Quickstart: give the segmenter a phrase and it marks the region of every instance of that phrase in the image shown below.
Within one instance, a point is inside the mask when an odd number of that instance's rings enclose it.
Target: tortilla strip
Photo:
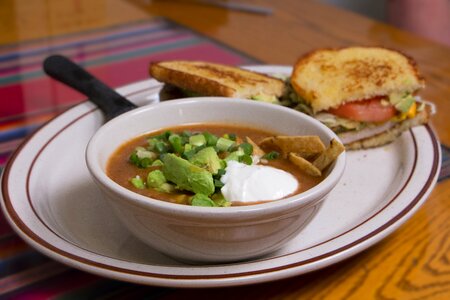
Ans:
[[[308,174],[312,176],[321,176],[321,171],[315,166],[310,162],[302,157],[294,153],[289,153],[288,157],[291,162],[298,167],[303,171]]]
[[[309,157],[321,153],[325,150],[325,146],[321,140],[318,136],[277,136],[273,137],[269,137],[262,140],[259,145],[264,148],[278,148],[282,154],[283,158],[286,158],[290,152],[297,153],[303,157]]]
[[[274,137],[267,137],[263,139],[258,143],[259,147],[264,148],[267,150],[276,150],[280,152],[281,149],[275,144],[275,140]]]
[[[341,153],[345,150],[345,147],[339,142],[335,139],[332,139],[328,148],[323,152],[314,160],[312,164],[318,169],[322,171],[323,170],[335,160],[339,155]]]

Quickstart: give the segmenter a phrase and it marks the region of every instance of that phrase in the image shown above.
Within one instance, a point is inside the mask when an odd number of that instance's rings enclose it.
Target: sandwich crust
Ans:
[[[157,80],[166,83],[171,84],[180,88],[206,96],[217,96],[230,97],[249,98],[261,95],[279,97],[284,93],[285,86],[282,80],[258,73],[230,66],[206,62],[192,61],[178,61],[172,61],[154,62],[150,64],[150,75]]]
[[[350,47],[337,49],[320,49],[309,53],[299,59],[295,64],[291,78],[292,85],[296,92],[310,104],[314,112],[335,108],[344,103],[366,99],[378,96],[385,96],[397,92],[404,92],[413,93],[423,87],[424,83],[423,79],[418,72],[415,61],[411,58],[397,51],[379,47]]]

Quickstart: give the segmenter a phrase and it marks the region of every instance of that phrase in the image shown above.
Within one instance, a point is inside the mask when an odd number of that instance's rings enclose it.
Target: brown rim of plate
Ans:
[[[348,250],[366,241],[387,229],[398,221],[417,205],[432,184],[436,175],[439,162],[438,142],[432,130],[429,125],[425,126],[432,141],[434,155],[432,168],[426,183],[412,201],[398,214],[376,229],[355,241],[347,244],[339,248],[315,257],[280,266],[259,270],[226,274],[204,275],[178,275],[154,273],[142,271],[137,271],[119,267],[115,267],[84,258],[62,250],[49,243],[33,232],[33,230],[24,224],[12,205],[11,198],[9,197],[8,182],[10,170],[17,156],[27,144],[30,139],[42,129],[47,126],[52,119],[35,132],[24,141],[12,155],[4,169],[2,184],[2,192],[6,210],[7,210],[11,220],[18,229],[30,240],[60,257],[66,258],[88,266],[124,274],[147,277],[183,280],[198,280],[232,278],[264,274],[293,268],[317,262]],[[253,261],[267,261],[294,254],[322,245],[346,234],[361,226],[379,214],[392,204],[407,186],[415,170],[418,152],[416,138],[410,129],[414,145],[414,162],[410,173],[405,183],[397,194],[388,201],[386,205],[357,225],[352,228],[329,239],[304,249],[301,249],[291,253],[269,258]],[[27,193],[28,201],[37,218],[41,221],[44,226],[59,238],[79,248],[79,246],[65,239],[49,228],[36,212],[32,204],[28,184],[34,163],[46,147],[60,134],[69,127],[97,110],[96,108],[82,114],[67,124],[52,136],[39,150],[33,160],[27,176]],[[126,97],[149,90],[149,87],[126,95]],[[82,249],[97,255],[105,256],[86,249]],[[54,119],[65,113],[61,112]],[[60,261],[67,264],[67,261]],[[116,261],[121,259],[114,258]],[[205,267],[200,265],[198,268]]]

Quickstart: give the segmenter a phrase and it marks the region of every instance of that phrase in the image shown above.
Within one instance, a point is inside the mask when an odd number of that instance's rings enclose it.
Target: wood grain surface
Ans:
[[[433,117],[432,123],[442,143],[450,146],[450,48],[353,13],[312,1],[285,0],[281,1],[247,0],[243,2],[270,7],[274,12],[270,15],[252,14],[192,3],[192,1],[99,0],[46,1],[42,0],[26,1],[1,0],[0,5],[0,46],[40,38],[50,38],[55,35],[105,27],[158,16],[164,16],[270,64],[292,65],[300,55],[317,48],[357,45],[379,45],[400,50],[415,58],[428,86],[420,95],[436,104],[438,113]],[[178,290],[159,297],[163,299],[270,299],[450,299],[450,180],[444,180],[438,184],[423,207],[409,220],[390,236],[367,250],[343,262],[309,274],[269,283],[231,288]]]

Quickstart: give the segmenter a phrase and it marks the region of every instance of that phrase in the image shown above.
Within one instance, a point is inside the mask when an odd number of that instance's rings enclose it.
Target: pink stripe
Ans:
[[[65,50],[60,53],[73,58],[85,61],[96,59],[142,49],[149,48],[159,45],[180,41],[193,37],[185,33],[167,37],[166,35],[158,35],[157,39],[147,40],[137,39],[131,40],[122,40],[118,42],[105,43],[101,44],[93,45],[93,47],[85,46],[81,45],[76,48],[72,48],[69,50]],[[41,71],[42,67],[42,60],[50,53],[48,52],[39,56],[35,62],[30,64],[25,60],[20,59],[14,61],[15,65],[7,68],[0,69],[0,78],[17,74],[18,73],[23,73],[37,71]],[[162,36],[159,39],[158,36]]]
[[[0,88],[0,92],[2,96],[0,100],[0,118],[2,118],[26,112],[30,113],[41,109],[54,107],[62,104],[63,103],[74,103],[86,98],[77,92],[54,81],[47,77],[42,77],[38,79]]]
[[[20,144],[23,140],[22,138],[18,139],[14,139],[14,140],[2,143],[0,143],[0,154],[10,153],[14,151]],[[40,125],[43,123],[38,124],[36,125]]]
[[[120,45],[128,44],[132,43],[141,42],[141,44],[143,40],[142,36],[133,36],[131,37],[125,37],[114,41],[110,41],[106,43],[82,44],[77,47],[73,47],[65,49],[61,52],[68,56],[71,56],[79,54],[79,52],[87,52],[103,50]],[[7,73],[4,69],[12,68],[18,65],[24,65],[41,64],[44,57],[52,50],[57,46],[49,42],[45,48],[46,51],[40,54],[32,56],[21,56],[17,59],[5,61],[0,63],[0,69],[1,73]],[[146,39],[156,39],[168,36],[168,35],[172,35],[176,32],[167,30],[160,30],[162,31],[157,31],[145,36]]]
[[[144,57],[139,57],[113,63],[106,65],[94,67],[88,70],[110,86],[114,87],[121,86],[136,81],[149,78],[148,71],[148,66],[150,61],[174,59],[186,59],[210,61],[233,65],[245,63],[245,59],[225,49],[220,48],[216,45],[205,42],[188,48],[177,49]],[[83,95],[47,77],[42,77],[38,79],[0,88],[0,92],[3,96],[0,100],[0,118],[20,114],[25,112],[30,113],[47,108],[51,108],[57,106],[77,103],[85,98]]]
[[[0,172],[1,170],[6,164],[8,160],[10,154],[9,153],[7,154],[1,154],[0,157]]]

